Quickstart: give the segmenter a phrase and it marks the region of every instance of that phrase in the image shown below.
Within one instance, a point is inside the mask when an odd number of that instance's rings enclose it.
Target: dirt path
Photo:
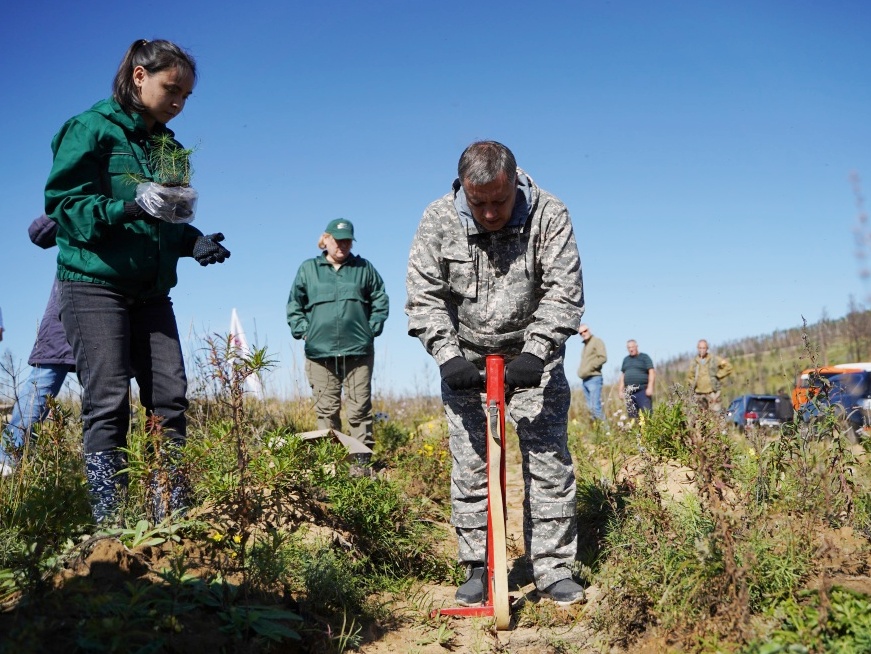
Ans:
[[[588,602],[584,605],[563,609],[547,601],[538,603],[534,586],[524,568],[522,520],[523,485],[519,453],[515,439],[509,439],[507,455],[507,527],[509,578],[509,590],[513,599],[511,629],[497,632],[492,618],[472,618],[450,617],[426,620],[431,608],[454,606],[455,586],[424,585],[413,595],[411,601],[399,602],[390,607],[394,614],[407,616],[403,625],[384,634],[369,634],[359,651],[365,654],[404,653],[425,654],[451,652],[455,654],[501,652],[516,654],[543,654],[563,652],[583,653],[601,651],[593,647],[593,634],[589,627],[589,615],[599,596],[598,589],[592,586],[587,590]]]

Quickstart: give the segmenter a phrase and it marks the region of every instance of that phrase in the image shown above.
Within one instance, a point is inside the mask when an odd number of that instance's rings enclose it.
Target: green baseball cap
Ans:
[[[346,219],[339,218],[331,221],[326,227],[325,232],[329,234],[336,240],[344,240],[346,239],[355,240],[354,235],[354,228],[352,222]]]

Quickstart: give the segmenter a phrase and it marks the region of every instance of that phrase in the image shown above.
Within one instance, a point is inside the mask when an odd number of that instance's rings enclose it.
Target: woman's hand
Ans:
[[[192,256],[203,266],[215,263],[221,263],[230,257],[231,252],[219,244],[225,239],[223,233],[217,233],[206,236],[198,236],[194,244],[193,249]]]

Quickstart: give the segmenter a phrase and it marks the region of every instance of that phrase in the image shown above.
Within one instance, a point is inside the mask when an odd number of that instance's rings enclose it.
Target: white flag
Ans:
[[[240,353],[245,356],[249,356],[251,351],[240,320],[234,307],[231,314],[230,335],[233,340],[233,344]],[[246,378],[246,385],[249,391],[255,395],[258,399],[263,399],[264,395],[262,384],[259,378],[255,373]]]

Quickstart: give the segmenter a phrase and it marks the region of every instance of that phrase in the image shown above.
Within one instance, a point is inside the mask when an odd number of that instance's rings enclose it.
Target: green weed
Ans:
[[[871,597],[837,587],[826,593],[815,591],[803,592],[794,597],[789,597],[772,609],[771,614],[778,622],[777,626],[763,638],[752,641],[741,651],[745,654],[777,654],[790,652],[803,653],[820,653],[855,654],[871,651]]]

